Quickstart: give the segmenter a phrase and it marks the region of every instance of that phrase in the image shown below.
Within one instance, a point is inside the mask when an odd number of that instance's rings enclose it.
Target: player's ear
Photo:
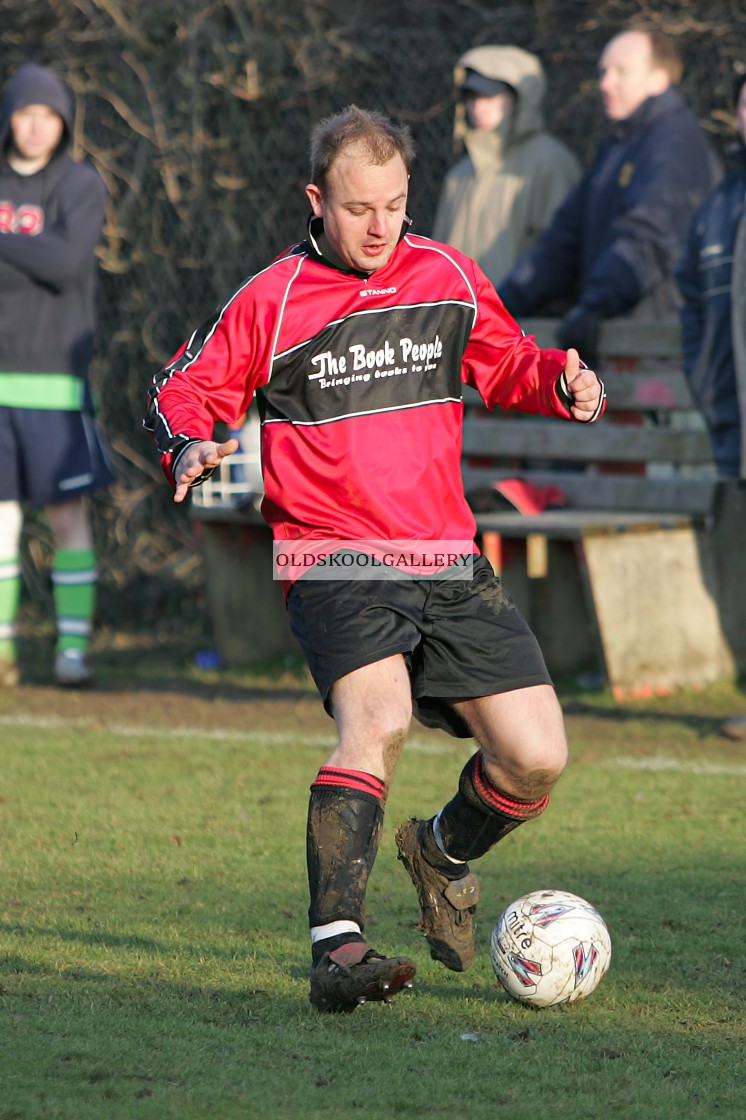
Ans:
[[[315,183],[310,183],[305,187],[305,192],[310,203],[313,212],[316,217],[323,217],[323,196],[320,188]]]

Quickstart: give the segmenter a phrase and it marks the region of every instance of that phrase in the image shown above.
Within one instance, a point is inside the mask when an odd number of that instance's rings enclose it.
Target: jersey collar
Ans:
[[[308,217],[307,228],[309,251],[309,256],[317,262],[334,269],[346,275],[351,275],[361,279],[368,279],[375,270],[365,271],[352,268],[345,264],[335,252],[324,231],[323,219],[312,214]],[[412,221],[411,217],[406,214],[399,237],[399,243],[408,231]]]

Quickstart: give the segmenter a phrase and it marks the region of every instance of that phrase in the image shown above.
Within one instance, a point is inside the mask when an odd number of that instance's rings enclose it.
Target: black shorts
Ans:
[[[0,501],[18,501],[41,505],[58,504],[109,485],[114,479],[106,445],[90,415],[73,410],[27,409],[3,406],[0,410]]]
[[[475,557],[473,579],[416,579],[315,581],[301,578],[292,586],[287,603],[291,627],[302,648],[326,709],[330,712],[329,693],[335,681],[357,669],[396,654],[404,654],[411,678],[414,715],[424,726],[441,728],[459,737],[471,737],[471,731],[447,701],[451,699],[469,699],[552,682],[537,641],[485,558]]]

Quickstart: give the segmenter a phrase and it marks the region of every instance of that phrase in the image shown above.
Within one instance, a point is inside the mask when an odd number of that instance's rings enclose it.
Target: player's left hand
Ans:
[[[213,441],[201,441],[188,446],[178,461],[178,475],[175,479],[174,501],[178,503],[185,499],[193,482],[203,474],[206,468],[216,468],[223,459],[238,450],[239,444],[238,439],[232,438],[223,443],[217,443]]]
[[[599,409],[603,398],[604,388],[602,383],[593,370],[581,368],[578,351],[571,348],[566,351],[565,378],[568,390],[572,396],[573,402],[570,411],[574,418],[581,422],[587,422],[592,419]]]

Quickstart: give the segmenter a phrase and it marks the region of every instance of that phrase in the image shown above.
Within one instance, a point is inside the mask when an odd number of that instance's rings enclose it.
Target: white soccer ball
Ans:
[[[540,890],[522,896],[506,907],[493,931],[491,939],[491,959],[497,978],[506,991],[517,1000],[539,1008],[576,1001],[590,994],[608,970],[611,957],[611,942],[607,927],[602,917],[592,905],[575,894],[558,890]]]

